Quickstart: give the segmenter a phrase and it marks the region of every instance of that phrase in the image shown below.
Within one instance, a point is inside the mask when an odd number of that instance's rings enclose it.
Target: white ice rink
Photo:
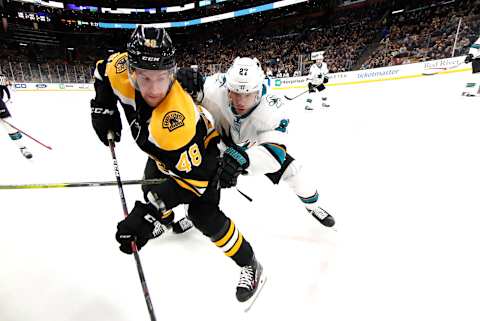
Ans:
[[[290,115],[291,154],[304,162],[317,182],[323,207],[336,217],[338,233],[323,227],[307,214],[293,193],[284,185],[274,186],[264,177],[241,179],[239,188],[255,199],[251,204],[233,190],[223,191],[221,205],[226,214],[233,218],[247,239],[251,242],[269,277],[262,293],[249,313],[242,312],[234,296],[239,274],[237,266],[197,231],[150,241],[140,254],[158,321],[179,320],[303,320],[335,321],[480,320],[479,298],[480,276],[480,99],[459,96],[470,72],[349,86],[328,87],[331,108],[320,108],[312,112],[303,111],[303,96],[286,107]],[[116,187],[0,191],[0,321],[149,321],[133,257],[120,253],[114,238],[116,223],[124,217]],[[52,146],[51,152],[25,139],[34,156],[32,161],[25,160],[5,133],[0,133],[0,184],[39,183],[114,180],[110,151],[97,140],[90,123],[89,100],[94,93],[41,92],[35,93],[16,93],[10,109],[16,126]],[[117,153],[122,179],[140,179],[146,158],[134,144],[128,128],[124,128]],[[125,186],[129,209],[141,195],[139,186]]]

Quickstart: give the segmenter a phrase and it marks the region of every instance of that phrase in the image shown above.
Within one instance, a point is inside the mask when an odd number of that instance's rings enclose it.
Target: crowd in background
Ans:
[[[395,8],[390,1],[372,0],[367,5],[356,8],[330,7],[323,1],[314,1],[304,4],[202,25],[168,29],[176,45],[178,66],[196,65],[203,73],[208,74],[225,70],[236,56],[246,56],[257,57],[262,63],[269,76],[282,77],[306,74],[311,63],[310,54],[315,51],[324,51],[325,58],[331,72],[338,72],[387,66],[451,57],[458,27],[460,26],[454,55],[463,55],[480,34],[480,0],[434,1],[421,1],[401,0],[393,3],[400,4],[404,12],[392,13]],[[106,30],[93,26],[66,25],[58,15],[53,23],[32,22],[15,16],[11,17],[8,30],[0,33],[0,71],[21,81],[62,82],[79,82],[88,81],[92,78],[94,62],[105,57],[112,52],[124,50],[131,30],[122,29]],[[52,43],[47,46],[39,42],[22,43],[21,36],[30,33],[51,39]]]

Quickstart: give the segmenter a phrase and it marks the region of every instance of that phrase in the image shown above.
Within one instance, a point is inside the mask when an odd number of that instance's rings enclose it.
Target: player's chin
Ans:
[[[248,110],[248,108],[242,107],[238,107],[236,108],[235,109],[236,113],[240,115],[241,115],[245,114]]]
[[[144,97],[145,101],[152,107],[156,107],[162,100],[165,97],[163,96],[146,96],[148,97]]]

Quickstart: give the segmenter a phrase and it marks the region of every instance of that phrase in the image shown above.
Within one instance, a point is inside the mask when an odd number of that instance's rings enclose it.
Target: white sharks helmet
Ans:
[[[248,94],[258,92],[259,99],[261,97],[263,84],[265,76],[259,61],[256,58],[236,57],[232,65],[228,70],[226,74],[226,85],[229,90],[239,94]]]

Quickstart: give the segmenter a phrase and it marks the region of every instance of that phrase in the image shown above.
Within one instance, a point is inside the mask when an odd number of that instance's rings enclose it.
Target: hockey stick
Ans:
[[[136,263],[138,273],[142,287],[144,296],[147,306],[151,321],[156,321],[156,318],[151,300],[148,288],[146,282],[137,247],[135,242],[132,242],[132,249],[133,253]],[[113,163],[113,167],[116,178],[117,185],[123,209],[124,215],[126,218],[128,215],[128,211],[124,194],[123,189],[122,182],[120,176],[118,164],[115,152],[114,136],[113,132],[108,132],[108,138],[109,146],[111,153]]]
[[[422,75],[428,76],[433,75],[439,74],[439,73],[453,69],[457,68],[463,64],[464,63],[459,63],[459,64],[447,67],[443,67],[431,68],[422,72]]]
[[[52,150],[53,149],[49,146],[45,144],[44,144],[31,136],[30,135],[26,133],[22,130],[14,126],[10,123],[4,119],[0,119],[8,125],[26,136],[37,143],[50,150]]]
[[[304,94],[308,92],[310,90],[306,90],[306,91],[301,92],[303,93],[297,94],[297,95],[293,97],[289,97],[285,95],[284,96],[287,100],[291,100],[295,99]]]
[[[0,185],[0,190],[23,189],[34,189],[57,188],[87,187],[115,186],[117,185],[117,181],[95,181],[93,182],[76,182],[58,183],[36,184],[30,184],[8,185]],[[128,180],[122,181],[122,185],[139,185],[137,184],[146,185],[154,185],[162,183],[166,179],[150,179],[146,180]]]
[[[248,200],[251,202],[254,200],[246,194],[242,192],[242,191],[237,188],[239,187],[236,187],[237,192],[238,192]]]

